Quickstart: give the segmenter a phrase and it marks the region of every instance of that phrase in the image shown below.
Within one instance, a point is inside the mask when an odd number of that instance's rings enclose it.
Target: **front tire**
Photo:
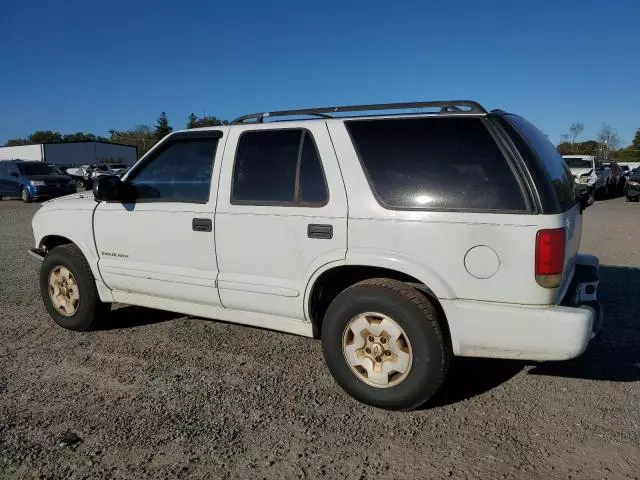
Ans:
[[[88,263],[79,248],[71,243],[54,248],[44,258],[40,273],[40,283],[41,295],[46,308],[53,320],[59,325],[67,329],[79,331],[85,331],[94,327],[104,319],[110,310],[110,304],[100,302],[95,283],[95,279]]]
[[[21,187],[21,198],[24,203],[31,203],[32,201],[31,195],[29,193],[26,187]]]
[[[446,376],[452,354],[450,344],[441,324],[438,312],[430,300],[420,291],[402,282],[389,279],[370,279],[358,283],[341,292],[328,307],[322,326],[322,343],[325,360],[330,371],[337,382],[346,392],[363,403],[390,410],[409,410],[419,407],[432,397],[441,386]]]

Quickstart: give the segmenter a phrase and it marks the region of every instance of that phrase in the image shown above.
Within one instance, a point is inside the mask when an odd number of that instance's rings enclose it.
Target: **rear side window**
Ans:
[[[532,124],[521,117],[514,115],[505,115],[506,122],[520,135],[515,135],[507,129],[516,146],[523,156],[533,154],[543,166],[547,177],[546,181],[550,183],[560,210],[564,212],[575,205],[574,180],[569,168],[553,144]],[[590,164],[587,168],[591,168]]]
[[[410,209],[438,209],[516,211],[527,211],[527,205],[521,188],[509,164],[480,118],[460,117],[420,118],[346,121],[346,123],[369,181],[380,203],[387,208]]]
[[[328,195],[324,174],[314,140],[308,131],[301,129],[285,129],[283,130],[267,130],[249,131],[242,134],[238,142],[233,178],[231,201],[237,204],[266,205],[316,206],[321,206],[327,203]]]

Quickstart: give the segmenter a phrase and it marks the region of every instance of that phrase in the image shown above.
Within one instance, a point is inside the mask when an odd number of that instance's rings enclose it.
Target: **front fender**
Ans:
[[[101,300],[106,302],[113,301],[110,290],[104,284],[98,266],[98,257],[94,241],[92,223],[92,211],[82,210],[44,210],[40,209],[33,217],[32,226],[36,248],[42,248],[47,238],[52,236],[61,237],[76,245],[82,252],[93,273]]]

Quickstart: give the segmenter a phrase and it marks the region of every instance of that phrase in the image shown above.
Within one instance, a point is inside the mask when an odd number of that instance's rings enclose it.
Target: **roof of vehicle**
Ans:
[[[449,101],[435,101],[373,104],[320,107],[301,109],[261,112],[244,115],[233,120],[229,125],[246,124],[257,124],[264,123],[264,120],[276,117],[315,117],[315,119],[337,119],[342,120],[352,118],[390,116],[388,112],[409,111],[405,113],[396,113],[390,115],[422,115],[461,114],[484,115],[488,113],[486,109],[477,102],[469,100],[453,100]],[[335,116],[331,114],[358,113],[365,113],[364,115],[343,115]],[[424,108],[435,109],[435,111],[421,112],[415,110]],[[297,118],[294,120],[305,121],[314,120],[307,118]],[[383,112],[376,114],[366,113],[366,112]]]

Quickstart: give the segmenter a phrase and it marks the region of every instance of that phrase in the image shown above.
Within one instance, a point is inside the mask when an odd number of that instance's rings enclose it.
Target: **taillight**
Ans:
[[[546,288],[554,288],[560,285],[564,265],[565,251],[565,231],[563,227],[558,229],[547,229],[538,231],[536,239],[535,274],[536,280],[539,285]]]

